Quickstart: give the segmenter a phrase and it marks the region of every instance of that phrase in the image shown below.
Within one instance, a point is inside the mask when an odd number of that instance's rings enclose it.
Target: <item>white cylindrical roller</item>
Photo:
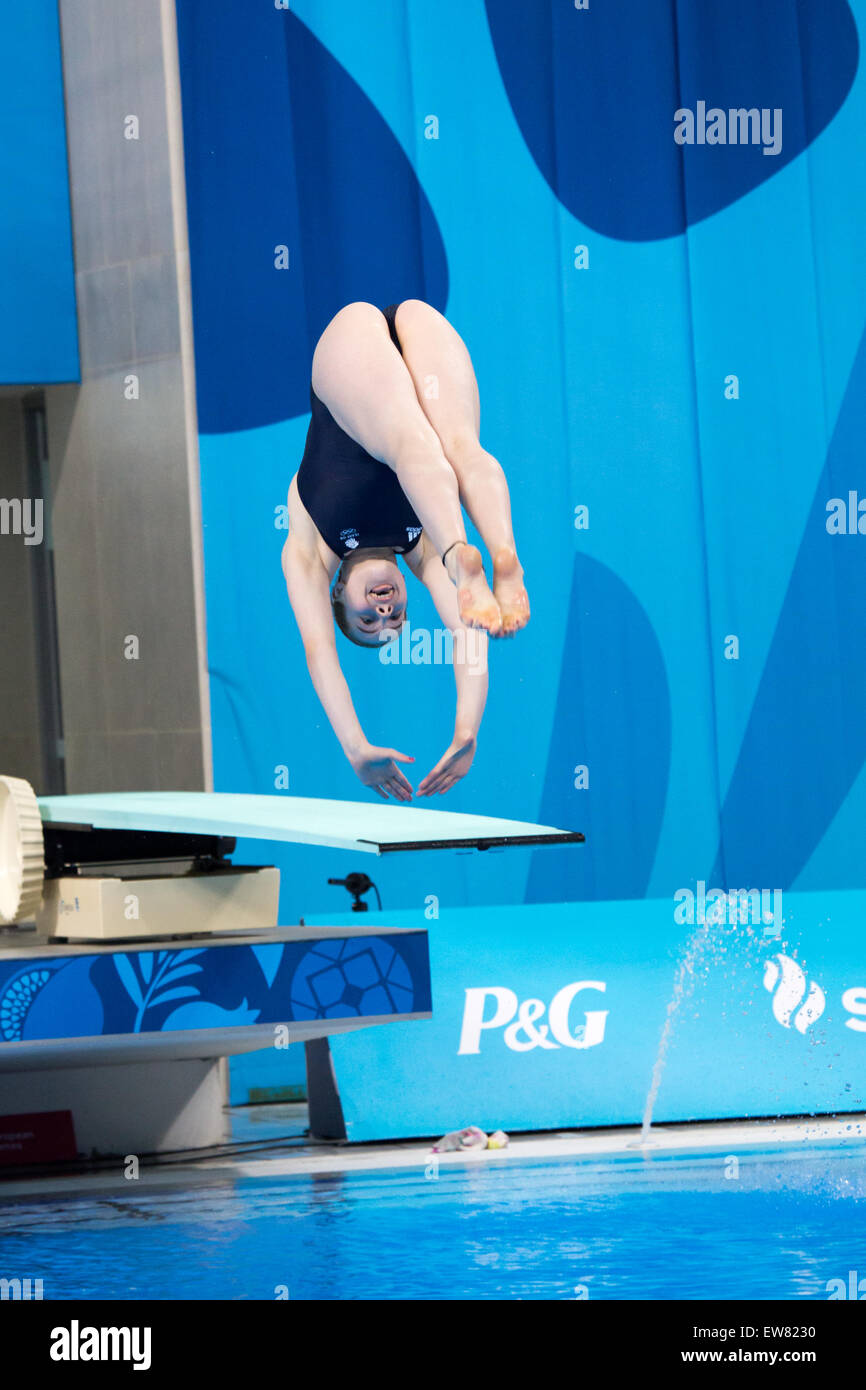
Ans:
[[[44,877],[44,847],[42,821],[35,792],[26,780],[8,776],[0,776],[0,924],[8,924],[33,919],[42,900]]]

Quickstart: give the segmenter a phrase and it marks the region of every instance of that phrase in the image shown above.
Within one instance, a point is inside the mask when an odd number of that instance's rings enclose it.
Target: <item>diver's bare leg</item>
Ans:
[[[396,324],[405,362],[411,374],[422,410],[436,432],[444,452],[457,477],[461,500],[484,541],[493,562],[493,590],[502,614],[502,635],[512,635],[529,622],[530,610],[513,533],[509,488],[501,464],[479,443],[480,407],[478,388],[470,356],[459,334],[437,310],[420,300],[406,300],[397,309]]]
[[[427,535],[441,556],[448,553],[447,570],[457,587],[460,616],[465,624],[496,634],[502,629],[499,608],[487,584],[478,548],[467,544],[458,480],[436,432],[420,406],[410,372],[392,342],[383,315],[375,306],[358,301],[343,308],[328,325],[317,344],[312,367],[312,387],[342,428],[368,452],[394,470]]]

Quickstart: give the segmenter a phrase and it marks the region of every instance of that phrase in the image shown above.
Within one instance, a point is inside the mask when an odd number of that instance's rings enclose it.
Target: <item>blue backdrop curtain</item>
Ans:
[[[858,836],[866,814],[866,660],[864,644],[866,535],[856,534],[859,497],[865,498],[866,264],[860,245],[866,205],[866,85],[857,63],[866,3],[840,0],[620,0],[617,4],[506,0],[293,0],[290,11],[268,0],[178,0],[204,518],[208,631],[217,790],[272,792],[287,768],[290,793],[364,799],[312,693],[280,574],[284,499],[308,426],[310,356],[319,333],[342,303],[423,297],[445,312],[469,345],[480,385],[483,443],[505,466],[534,613],[526,633],[491,650],[491,695],[472,774],[447,797],[451,808],[583,828],[585,848],[377,864],[386,905],[665,896],[700,879],[738,887],[860,887],[866,877]],[[367,736],[416,755],[419,780],[447,747],[454,714],[447,666],[389,666],[342,642],[341,656]],[[284,857],[285,915],[336,903],[324,877],[351,864],[321,851]],[[740,108],[766,113],[757,143],[719,142],[719,119]],[[413,626],[439,625],[426,595],[412,593]],[[695,143],[677,143],[683,110],[692,114]],[[855,526],[831,533],[834,498]]]

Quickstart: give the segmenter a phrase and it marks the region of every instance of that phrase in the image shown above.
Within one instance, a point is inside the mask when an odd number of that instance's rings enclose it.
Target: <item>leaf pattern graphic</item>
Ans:
[[[124,955],[115,955],[113,959],[117,971],[129,997],[141,1008],[143,1001],[142,990],[134,968],[128,956]]]
[[[205,947],[178,952],[160,951],[156,959],[156,967],[154,971],[154,952],[139,953],[137,957],[143,981],[139,977],[132,959],[126,955],[113,956],[116,969],[127,993],[137,1007],[133,1030],[140,1033],[145,1015],[149,1009],[167,1000],[198,997],[199,991],[191,985],[176,986],[177,981],[192,974],[202,972],[203,966],[190,963],[193,958],[203,954]],[[176,987],[165,990],[167,985]]]
[[[194,973],[200,973],[204,967],[198,964],[189,964],[168,970],[160,974],[159,978],[162,985],[177,981]]]
[[[174,1000],[183,998],[198,997],[198,990],[193,987],[187,986],[182,986],[176,988],[170,989],[153,997],[149,1002],[149,1007],[154,1007],[170,1000]]]

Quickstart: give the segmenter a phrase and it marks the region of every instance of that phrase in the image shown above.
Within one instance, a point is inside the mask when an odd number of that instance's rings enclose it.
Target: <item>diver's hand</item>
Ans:
[[[399,800],[408,801],[412,799],[412,789],[410,783],[396,765],[398,763],[412,763],[415,759],[392,748],[377,747],[368,743],[356,754],[350,757],[350,761],[356,774],[364,785],[373,788],[384,799],[388,799],[389,793]]]
[[[467,773],[473,761],[477,745],[474,736],[463,740],[455,739],[435,766],[419,785],[418,796],[425,796],[444,793]]]

